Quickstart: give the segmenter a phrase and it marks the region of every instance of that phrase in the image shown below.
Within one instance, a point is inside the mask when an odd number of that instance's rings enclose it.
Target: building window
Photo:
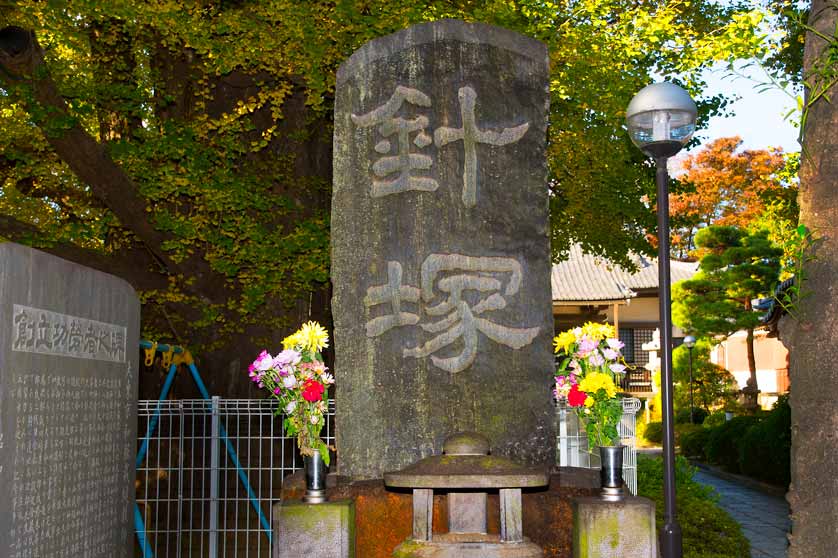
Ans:
[[[653,338],[654,328],[619,328],[619,338],[625,345],[622,352],[626,362],[632,365],[642,367],[649,363],[649,353],[641,348],[643,344],[651,342]]]

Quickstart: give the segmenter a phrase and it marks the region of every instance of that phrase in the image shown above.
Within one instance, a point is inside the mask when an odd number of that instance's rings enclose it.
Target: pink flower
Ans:
[[[583,358],[588,355],[591,351],[595,350],[598,345],[597,341],[586,336],[583,337],[579,344],[578,350],[576,356]]]
[[[609,367],[612,372],[617,373],[622,373],[626,370],[626,366],[623,365],[618,363],[612,363]]]
[[[624,343],[618,339],[614,338],[608,338],[610,339],[606,339],[606,342],[611,349],[616,350],[618,351],[624,347]]]
[[[273,357],[264,349],[259,355],[252,365],[254,369],[261,371],[265,371],[271,368],[273,364]]]
[[[615,360],[618,358],[619,354],[617,351],[611,348],[607,348],[602,351],[603,356],[607,359],[610,360]]]
[[[280,368],[285,367],[288,365],[295,365],[299,363],[301,359],[301,354],[293,349],[286,349],[273,358],[273,366]]]

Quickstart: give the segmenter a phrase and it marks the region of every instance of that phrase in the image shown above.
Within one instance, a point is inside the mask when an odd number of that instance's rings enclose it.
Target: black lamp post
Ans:
[[[693,388],[693,374],[692,355],[692,351],[696,343],[696,337],[689,335],[684,338],[683,343],[688,348],[689,376],[690,409],[690,424],[694,424],[694,411]]]
[[[678,153],[694,132],[697,113],[696,105],[687,92],[676,85],[664,82],[649,85],[636,94],[629,104],[626,115],[628,131],[633,142],[648,156],[654,158],[656,166],[659,283],[659,309],[661,322],[662,414],[663,421],[664,507],[664,523],[661,533],[661,548],[663,558],[682,558],[682,533],[676,517],[672,358],[672,337],[669,250],[669,216],[667,159]]]

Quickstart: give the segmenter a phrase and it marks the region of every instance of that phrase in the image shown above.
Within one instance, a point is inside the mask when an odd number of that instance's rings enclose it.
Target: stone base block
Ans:
[[[273,543],[272,558],[355,558],[355,509],[354,502],[350,500],[331,501],[319,504],[311,504],[290,500],[275,505],[273,511]]]
[[[395,492],[386,489],[382,480],[353,482],[329,475],[327,479],[328,495],[331,501],[349,499],[355,502],[356,556],[364,558],[391,558],[395,548],[412,536],[412,491]],[[562,467],[552,474],[549,491],[525,491],[522,496],[523,534],[543,549],[545,558],[569,558],[572,554],[572,498],[590,496],[599,493],[599,470]],[[284,479],[281,496],[282,501],[299,501],[305,490],[305,476],[301,471]],[[445,495],[439,494],[434,497],[434,536],[447,532],[447,505]],[[499,505],[497,494],[489,494],[487,509],[488,533],[499,534],[501,525],[498,513]]]
[[[541,548],[526,539],[522,542],[515,543],[501,542],[498,535],[452,534],[433,535],[433,541],[425,541],[407,540],[396,548],[393,553],[393,558],[543,558],[543,552]],[[461,540],[468,539],[468,543]]]
[[[657,541],[655,525],[655,507],[653,502],[645,498],[630,497],[618,502],[605,501],[597,497],[573,498],[573,558],[657,558]]]

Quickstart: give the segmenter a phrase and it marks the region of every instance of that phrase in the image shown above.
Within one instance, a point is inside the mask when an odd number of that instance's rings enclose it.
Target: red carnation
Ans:
[[[568,404],[572,407],[579,407],[583,406],[587,397],[587,394],[579,389],[577,384],[573,384],[568,395]]]
[[[302,397],[309,402],[315,402],[321,400],[323,394],[325,390],[325,386],[321,383],[311,379],[309,379],[304,382],[303,386]]]

